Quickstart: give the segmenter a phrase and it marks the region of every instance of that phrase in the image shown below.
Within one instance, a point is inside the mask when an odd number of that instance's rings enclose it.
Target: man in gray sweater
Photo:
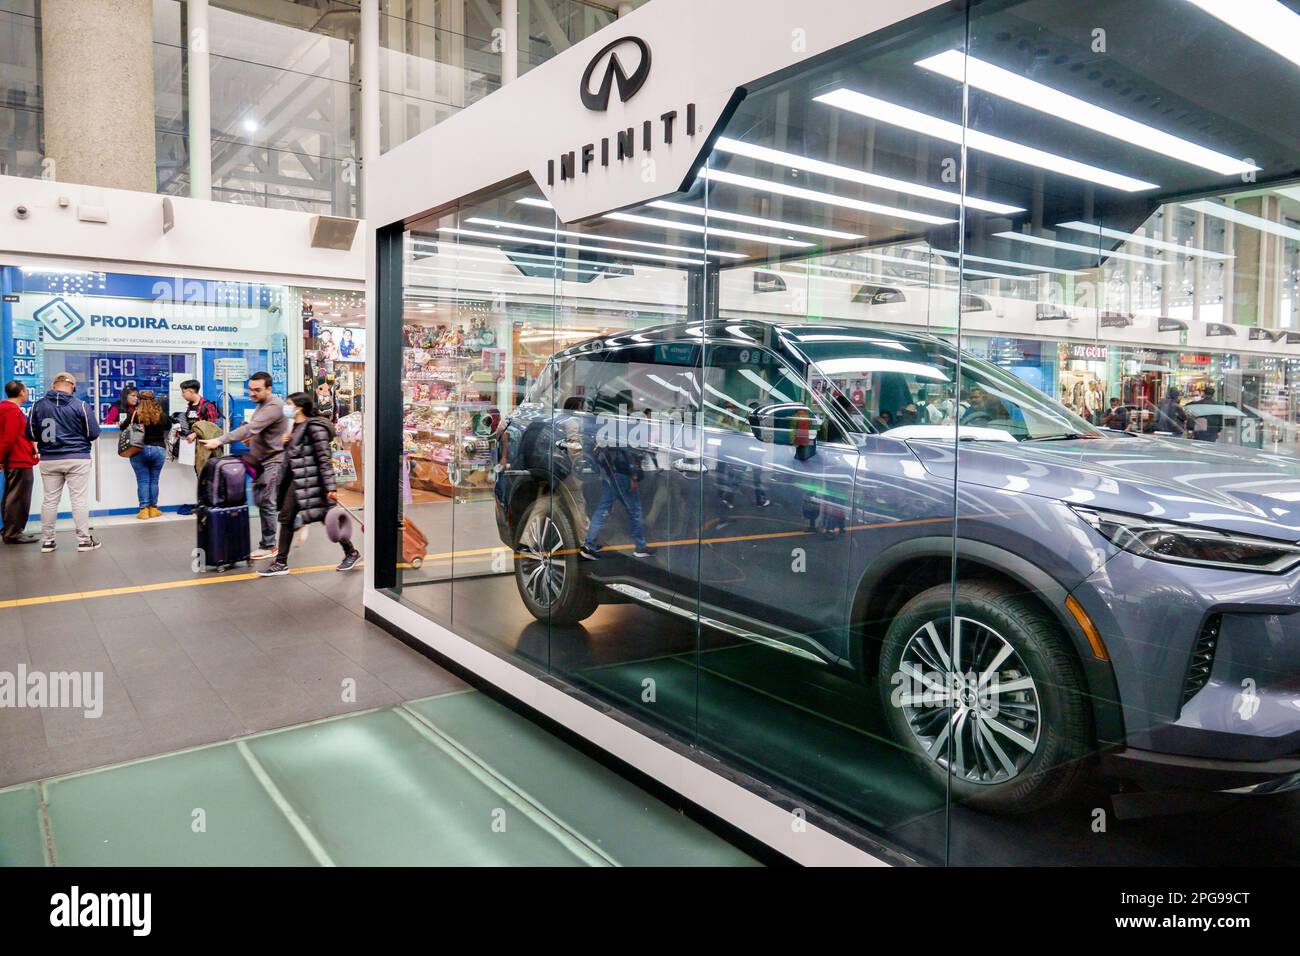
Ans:
[[[233,442],[246,442],[250,450],[244,459],[259,469],[254,484],[254,494],[259,510],[261,539],[259,546],[250,556],[255,561],[275,555],[277,546],[278,490],[283,462],[284,441],[291,429],[291,421],[284,415],[285,405],[281,398],[273,394],[271,376],[265,372],[256,372],[247,380],[248,396],[258,405],[250,419],[240,426],[218,437],[204,442],[205,447],[212,450]]]

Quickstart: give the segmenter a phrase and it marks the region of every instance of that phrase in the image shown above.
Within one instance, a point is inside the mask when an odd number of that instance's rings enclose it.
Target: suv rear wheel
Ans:
[[[881,652],[879,673],[882,703],[893,734],[939,784],[949,783],[958,801],[1001,812],[1025,812],[1055,802],[1074,786],[1090,747],[1088,710],[1080,671],[1067,637],[1040,607],[1004,586],[969,583],[957,585],[954,608],[952,588],[946,584],[931,588],[907,602],[890,626]]]
[[[530,613],[538,620],[558,624],[573,624],[590,617],[598,605],[596,586],[582,568],[578,552],[581,545],[572,522],[561,506],[551,496],[541,496],[530,505],[518,525],[515,541],[515,577],[520,594]]]

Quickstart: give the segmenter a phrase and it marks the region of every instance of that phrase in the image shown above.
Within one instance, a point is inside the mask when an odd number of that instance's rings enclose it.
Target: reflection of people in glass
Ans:
[[[1006,423],[1012,419],[1012,414],[998,397],[980,385],[976,384],[969,389],[970,407],[962,417],[961,424],[972,425],[987,425],[995,422]]]
[[[629,526],[635,548],[634,555],[639,558],[648,557],[650,553],[645,538],[643,513],[637,485],[643,474],[638,453],[629,448],[598,445],[592,457],[600,470],[601,484],[601,495],[591,519],[587,536],[580,553],[586,559],[596,559],[600,550],[599,534],[616,501],[622,504],[628,516]]]

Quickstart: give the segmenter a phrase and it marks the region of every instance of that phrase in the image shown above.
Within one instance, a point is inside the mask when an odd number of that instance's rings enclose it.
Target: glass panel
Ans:
[[[1020,207],[1019,211],[968,210],[962,289],[988,306],[962,310],[963,380],[972,404],[961,425],[956,611],[963,625],[961,670],[978,674],[976,692],[960,704],[971,739],[965,764],[953,764],[951,861],[962,864],[1057,862],[1086,825],[1090,860],[1122,865],[1153,859],[1201,865],[1239,857],[1244,833],[1260,833],[1261,803],[1226,799],[1213,791],[1276,785],[1300,736],[1295,685],[1300,634],[1272,608],[1294,592],[1295,495],[1300,486],[1292,381],[1300,340],[1293,342],[1296,230],[1297,122],[1284,104],[1300,93],[1300,78],[1287,50],[1268,45],[1300,28],[1300,4],[1212,5],[1175,0],[1143,3],[1027,1],[973,6],[969,58],[949,50],[915,64],[918,81],[969,87],[968,191]],[[999,374],[998,404],[1028,424],[990,435],[973,417]],[[1175,807],[1190,814],[1197,839],[1173,844],[1159,819]],[[1252,850],[1278,862],[1293,854],[1263,836]]]
[[[42,102],[39,63],[39,16],[34,0],[0,0],[0,77],[0,155],[0,174],[31,177],[40,176],[42,155],[41,140]]]
[[[455,336],[458,323],[461,279],[454,210],[411,225],[405,235],[403,258],[404,282],[402,388],[403,416],[402,457],[398,490],[401,520],[397,582],[402,598],[442,625],[450,626],[452,618],[451,580],[454,570],[453,540],[452,477],[458,444],[458,396],[463,363]]]

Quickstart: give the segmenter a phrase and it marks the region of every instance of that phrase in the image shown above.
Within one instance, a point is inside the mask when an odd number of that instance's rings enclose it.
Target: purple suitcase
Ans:
[[[251,565],[251,538],[249,509],[246,504],[233,507],[209,507],[201,505],[195,511],[198,526],[197,545],[202,553],[205,568],[215,568],[219,571],[223,571],[241,562]]]

